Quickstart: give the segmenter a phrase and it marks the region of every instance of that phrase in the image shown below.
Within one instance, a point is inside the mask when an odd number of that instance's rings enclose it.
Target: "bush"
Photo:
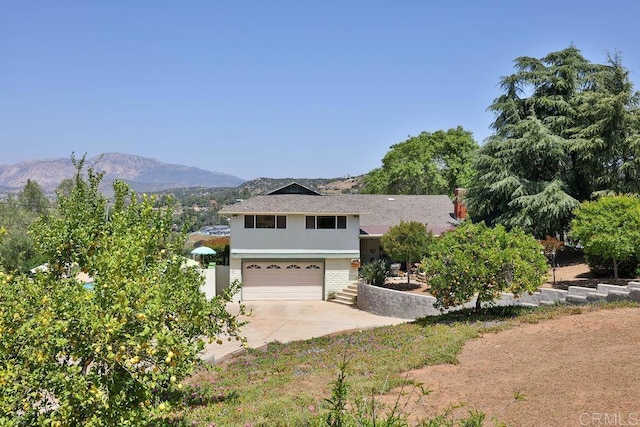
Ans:
[[[361,269],[360,275],[366,282],[375,286],[380,286],[384,285],[386,279],[389,275],[389,267],[387,263],[383,260],[378,260],[368,263],[364,264]]]
[[[31,278],[24,275],[0,277],[0,425],[69,425],[74,426],[147,425],[168,413],[183,387],[182,381],[201,363],[199,356],[207,338],[214,341],[223,335],[239,339],[239,322],[224,308],[232,294],[208,300],[200,290],[202,276],[193,268],[183,268],[182,251],[186,235],[176,236],[172,231],[172,210],[154,210],[152,198],[144,196],[141,201],[123,182],[114,183],[115,201],[110,207],[98,189],[102,175],[88,171],[89,182],[84,181],[80,161],[73,191],[60,199],[56,214],[38,220],[33,229],[38,248],[47,258],[49,268]],[[94,281],[87,285],[75,277],[81,271],[89,275]]]
[[[483,302],[492,303],[504,292],[510,292],[517,296],[534,291],[544,283],[548,266],[540,243],[520,229],[508,231],[501,225],[489,229],[484,223],[475,224],[466,223],[454,230],[444,233],[436,242],[432,255],[423,261],[423,266],[431,292],[436,297],[438,306],[444,309],[470,302],[476,294],[476,311],[480,310]]]

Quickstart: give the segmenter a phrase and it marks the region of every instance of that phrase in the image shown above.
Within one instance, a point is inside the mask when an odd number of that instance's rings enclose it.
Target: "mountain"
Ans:
[[[180,165],[164,163],[154,159],[131,155],[116,153],[107,153],[86,160],[85,166],[93,166],[96,171],[105,173],[103,180],[104,188],[108,190],[115,179],[126,181],[135,190],[139,192],[150,192],[173,188],[201,186],[208,187],[236,187],[245,181],[232,175]],[[10,190],[19,191],[28,179],[35,181],[48,193],[53,192],[63,180],[74,177],[75,169],[70,159],[49,159],[47,160],[31,160],[12,165],[0,165],[0,190]]]

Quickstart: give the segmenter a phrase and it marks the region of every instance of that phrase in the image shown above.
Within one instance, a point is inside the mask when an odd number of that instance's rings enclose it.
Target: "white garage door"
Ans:
[[[320,262],[307,262],[293,261],[261,262],[247,262],[243,263],[242,294],[242,300],[323,300],[324,265]]]

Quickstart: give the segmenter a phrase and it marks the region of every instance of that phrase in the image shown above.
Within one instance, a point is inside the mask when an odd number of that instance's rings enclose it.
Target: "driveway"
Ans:
[[[251,315],[240,317],[250,322],[242,329],[242,335],[246,337],[248,347],[259,348],[270,342],[278,341],[282,343],[324,336],[338,332],[367,329],[382,326],[404,323],[408,319],[402,319],[378,316],[341,304],[323,301],[253,301],[243,303]],[[223,345],[213,344],[208,345],[201,357],[207,362],[216,363],[231,357],[242,352],[242,348],[237,341],[223,341]],[[238,303],[228,303],[227,309],[234,314],[238,314]]]

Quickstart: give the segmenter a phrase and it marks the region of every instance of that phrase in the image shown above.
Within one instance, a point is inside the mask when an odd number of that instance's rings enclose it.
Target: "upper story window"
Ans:
[[[346,216],[306,216],[305,221],[306,229],[346,229],[347,225]]]
[[[244,226],[245,228],[280,229],[286,229],[286,216],[282,215],[244,215]]]

